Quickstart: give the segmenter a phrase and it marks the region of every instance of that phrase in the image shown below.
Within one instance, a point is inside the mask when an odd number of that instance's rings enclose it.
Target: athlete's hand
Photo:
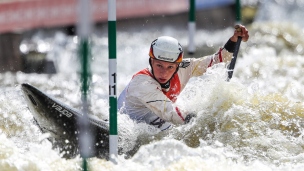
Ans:
[[[249,36],[248,31],[246,27],[242,25],[236,25],[235,28],[234,34],[230,39],[231,41],[236,42],[237,42],[238,37],[242,37],[242,41],[246,42],[247,40],[248,42]]]

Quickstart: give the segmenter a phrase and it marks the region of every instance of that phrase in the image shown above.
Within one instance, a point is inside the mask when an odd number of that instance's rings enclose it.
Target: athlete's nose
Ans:
[[[163,68],[162,68],[160,73],[161,73],[162,78],[163,77],[166,77],[167,76],[169,71],[167,69]]]

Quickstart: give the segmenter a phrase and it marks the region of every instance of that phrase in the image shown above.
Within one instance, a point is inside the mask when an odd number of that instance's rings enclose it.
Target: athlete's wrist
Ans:
[[[236,42],[233,42],[230,38],[225,45],[224,46],[224,47],[228,52],[233,53],[236,45]]]

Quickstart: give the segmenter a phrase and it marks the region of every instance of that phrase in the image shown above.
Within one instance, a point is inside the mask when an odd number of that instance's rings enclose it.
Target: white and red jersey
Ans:
[[[164,90],[159,83],[154,78],[149,68],[143,69],[134,75],[129,83],[120,95],[118,101],[118,107],[121,113],[128,114],[132,120],[133,119],[139,122],[145,122],[163,130],[169,128],[173,122],[173,124],[183,124],[186,113],[183,113],[174,103],[180,93],[185,87],[191,77],[203,75],[206,71],[208,67],[221,62],[226,62],[231,60],[233,54],[224,49],[220,49],[219,52],[213,55],[199,58],[191,58],[185,59],[179,68],[178,72],[174,75],[170,81],[170,87]]]

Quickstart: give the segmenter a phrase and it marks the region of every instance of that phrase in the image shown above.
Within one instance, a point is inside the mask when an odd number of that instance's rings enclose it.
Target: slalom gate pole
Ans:
[[[82,109],[83,117],[78,117],[78,121],[79,139],[80,154],[82,158],[82,171],[88,171],[88,166],[87,159],[91,156],[94,149],[92,132],[90,132],[89,128],[88,105],[89,107],[88,98],[88,91],[90,84],[91,79],[90,64],[90,56],[89,37],[91,33],[91,21],[90,4],[91,6],[90,0],[78,0],[78,20],[77,33],[79,37],[79,54],[81,65],[81,91]]]
[[[118,148],[118,139],[117,118],[117,109],[116,80],[117,74],[116,76],[117,71],[116,54],[116,0],[108,0],[108,39],[109,61],[109,99],[110,109],[109,113],[110,129],[109,141],[110,147],[109,151],[110,159],[113,163],[117,164]]]
[[[236,16],[235,14],[236,20],[236,24],[241,24],[241,2],[240,1],[242,0],[236,0]]]
[[[189,14],[188,29],[189,38],[188,49],[188,53],[190,54],[194,54],[196,49],[195,46],[194,38],[195,34],[196,27],[195,18],[195,14],[196,10],[195,5],[195,0],[189,0],[189,12],[188,16]]]
[[[228,76],[227,81],[230,81],[231,77],[232,78],[235,65],[237,58],[238,53],[242,38],[240,37],[238,37],[235,48],[233,55],[233,57],[229,65],[228,70]],[[236,24],[235,29],[239,29],[237,25],[237,24],[241,24],[241,7],[240,0],[236,0]]]

